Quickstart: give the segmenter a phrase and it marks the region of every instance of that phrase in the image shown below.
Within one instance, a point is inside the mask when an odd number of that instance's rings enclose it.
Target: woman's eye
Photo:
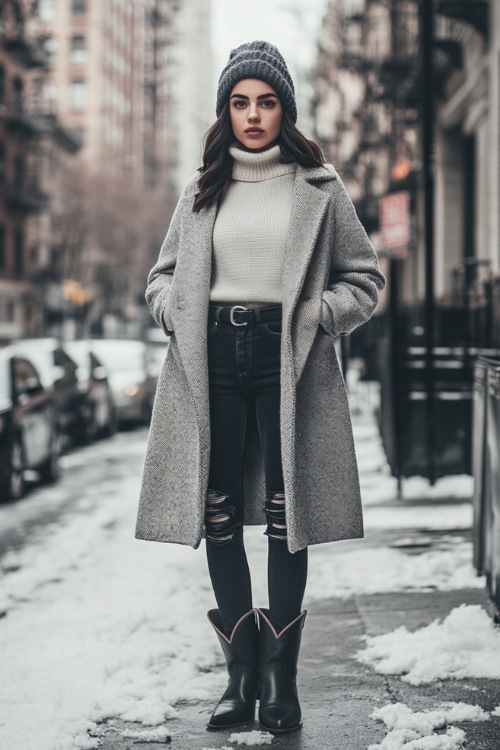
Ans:
[[[271,99],[269,99],[263,101],[263,105],[267,107],[268,108],[272,108],[275,106],[275,102]]]
[[[234,102],[234,106],[237,108],[243,108],[243,105],[244,107],[246,103],[242,100],[237,100]],[[239,106],[242,105],[242,107]]]

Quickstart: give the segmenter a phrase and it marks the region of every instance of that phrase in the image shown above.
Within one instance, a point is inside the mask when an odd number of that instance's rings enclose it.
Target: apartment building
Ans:
[[[65,131],[55,117],[46,117],[39,107],[47,68],[47,57],[37,39],[31,36],[29,28],[31,19],[32,3],[7,0],[0,5],[0,341],[5,342],[23,335],[35,335],[43,330],[45,288],[38,283],[40,272],[50,265],[51,232],[50,211],[61,166],[67,156],[76,152],[78,145],[69,133]]]
[[[170,126],[175,143],[175,149],[178,156],[177,161],[175,179],[176,190],[179,194],[188,180],[201,163],[203,148],[203,136],[215,119],[214,62],[211,44],[211,32],[212,12],[210,0],[182,0],[175,21],[175,32],[176,43],[170,71],[170,85],[173,104]]]
[[[424,90],[432,90],[433,99],[434,253],[435,289],[436,299],[447,299],[453,292],[465,264],[497,273],[500,267],[499,204],[500,166],[500,84],[500,5],[489,0],[477,2],[438,2],[434,4],[432,49],[422,50],[421,5],[413,0],[346,0],[329,4],[324,22],[316,70],[317,92],[314,108],[316,133],[346,181],[366,228],[373,233],[374,244],[384,253],[378,235],[379,199],[396,186],[411,193],[412,225],[411,247],[402,268],[401,293],[408,305],[423,299],[425,292],[425,244],[422,136]],[[432,55],[433,80],[423,80],[422,55]]]
[[[49,70],[43,94],[46,109],[58,115],[66,126],[78,134],[82,144],[80,157],[89,169],[106,169],[107,174],[116,174],[140,182],[144,177],[142,132],[144,101],[144,5],[133,0],[39,0],[37,8],[37,33],[44,41],[44,46],[49,58]]]

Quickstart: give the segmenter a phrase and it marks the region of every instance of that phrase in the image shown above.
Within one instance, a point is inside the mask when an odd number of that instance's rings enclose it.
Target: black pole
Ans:
[[[420,0],[420,16],[422,47],[422,152],[424,189],[425,243],[425,321],[426,351],[427,457],[428,471],[430,483],[434,484],[436,477],[435,454],[435,415],[434,367],[435,324],[436,320],[434,293],[434,105],[433,76],[433,0]]]
[[[390,320],[390,355],[391,377],[392,406],[391,415],[391,425],[393,437],[393,452],[397,483],[397,498],[402,500],[403,449],[402,451],[403,437],[402,410],[403,406],[404,388],[401,379],[402,372],[401,359],[403,349],[400,338],[400,307],[399,303],[400,269],[401,259],[392,257],[390,261],[390,279],[389,298]]]

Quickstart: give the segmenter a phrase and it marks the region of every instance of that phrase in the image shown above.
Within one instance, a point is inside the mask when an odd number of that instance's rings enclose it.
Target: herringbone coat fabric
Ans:
[[[345,385],[334,348],[334,337],[348,333],[371,317],[385,282],[374,251],[340,177],[333,166],[306,168],[297,166],[289,232],[285,252],[282,279],[281,399],[280,428],[288,544],[291,553],[312,544],[364,536],[358,473]],[[217,208],[191,211],[199,174],[195,173],[181,195],[155,265],[149,273],[146,298],[154,319],[167,332],[173,332],[157,386],[140,493],[136,532],[138,539],[185,544],[197,548],[205,535],[204,516],[210,457],[210,435],[207,348],[207,327],[212,255],[212,234]],[[249,415],[243,462],[245,525],[266,524],[263,457],[255,418]]]

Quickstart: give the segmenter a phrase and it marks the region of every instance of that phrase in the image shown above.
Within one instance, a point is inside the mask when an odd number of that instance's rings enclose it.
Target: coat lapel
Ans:
[[[207,341],[206,332],[208,313],[212,256],[212,234],[217,211],[215,206],[193,213],[189,202],[182,228],[181,246],[182,250],[179,254],[174,278],[176,282],[175,307],[175,333],[180,356],[195,406],[198,424],[203,431],[208,429],[208,390]]]
[[[334,173],[322,168],[309,169],[299,166],[296,171],[294,197],[293,199],[289,233],[286,246],[283,266],[282,289],[283,311],[283,328],[286,336],[293,337],[293,351],[295,380],[299,379],[317,331],[319,306],[314,315],[314,306],[310,304],[297,305],[311,259],[331,195],[331,191],[320,188],[324,181],[335,179]],[[292,327],[292,317],[297,307],[297,317]],[[299,327],[301,336],[293,335]],[[306,314],[313,311],[312,315]]]

